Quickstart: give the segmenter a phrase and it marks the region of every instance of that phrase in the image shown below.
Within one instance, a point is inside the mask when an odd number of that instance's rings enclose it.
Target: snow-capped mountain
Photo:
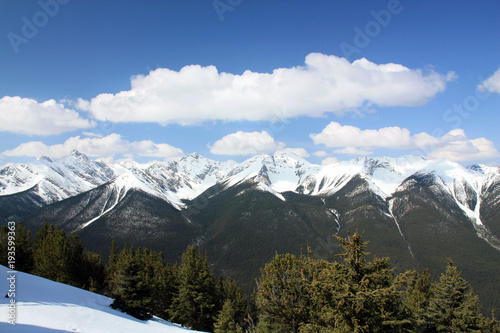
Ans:
[[[399,158],[371,158],[365,157],[325,166],[315,165],[290,152],[280,153],[273,156],[267,155],[255,156],[241,163],[212,161],[195,153],[173,162],[153,162],[142,164],[132,161],[109,164],[99,161],[93,161],[77,151],[73,151],[67,156],[55,161],[43,156],[30,164],[6,165],[0,169],[0,197],[29,191],[31,196],[37,196],[38,206],[54,203],[90,190],[107,183],[113,183],[116,193],[122,193],[114,197],[118,202],[129,189],[138,189],[167,201],[180,210],[184,207],[183,201],[194,199],[215,184],[222,184],[225,189],[242,182],[251,181],[259,184],[259,190],[270,192],[283,200],[282,192],[292,191],[307,195],[320,196],[330,195],[340,190],[355,176],[359,176],[367,181],[372,191],[384,199],[391,197],[395,192],[404,190],[405,180],[414,175],[432,175],[445,190],[449,193],[464,212],[479,225],[481,224],[480,211],[482,194],[500,180],[500,168],[476,165],[466,168],[456,163],[444,160],[427,160],[422,157],[406,156]],[[107,203],[105,211],[113,208]]]
[[[59,201],[94,188],[109,181],[115,177],[115,173],[111,167],[102,162],[89,160],[87,156],[76,151],[72,151],[69,155],[56,161],[44,156],[29,164],[7,165],[0,169],[0,195],[8,195],[26,191],[32,191],[48,204]]]
[[[407,269],[428,267],[437,271],[448,257],[463,266],[468,279],[477,282],[475,288],[487,298],[484,276],[500,283],[500,276],[496,267],[500,267],[500,168],[476,165],[467,168],[446,160],[429,160],[416,156],[370,158],[366,157],[324,166],[313,164],[290,152],[252,157],[242,163],[213,161],[194,153],[174,162],[153,162],[142,164],[128,160],[109,164],[90,160],[78,152],[72,152],[69,156],[53,161],[44,157],[32,163],[0,167],[0,221],[21,220],[34,231],[45,220],[81,237],[83,243],[93,251],[106,253],[113,238],[120,245],[132,244],[163,252],[168,260],[175,262],[188,245],[201,246],[212,256],[214,268],[247,280],[249,290],[259,274],[259,270],[276,251],[298,253],[307,246],[326,258],[334,259],[337,248],[333,234],[345,237],[356,229],[365,230],[374,254],[393,257],[400,267]],[[254,259],[242,266],[249,257]]]
[[[281,193],[288,191],[295,191],[302,180],[309,176],[319,171],[321,167],[310,163],[304,159],[292,153],[278,153],[274,156],[266,155],[258,155],[247,160],[236,166],[232,169],[223,177],[218,181],[226,188],[228,188],[242,182],[251,181],[258,183],[261,190],[269,192],[284,200]]]

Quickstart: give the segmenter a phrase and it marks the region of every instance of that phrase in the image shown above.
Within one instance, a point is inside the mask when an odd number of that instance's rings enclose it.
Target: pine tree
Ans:
[[[319,313],[324,304],[323,293],[318,286],[318,277],[322,271],[330,269],[331,265],[324,261],[315,259],[310,256],[302,256],[298,258],[292,254],[278,255],[261,270],[261,276],[258,282],[258,291],[256,295],[256,304],[260,313],[259,318],[259,329],[292,332],[297,332],[300,328],[310,330],[319,325],[320,317]]]
[[[429,305],[429,315],[437,332],[480,332],[484,327],[485,319],[480,312],[479,299],[474,293],[470,285],[462,278],[460,273],[450,259],[445,273],[441,275],[439,282],[434,285],[432,289],[432,296]]]
[[[31,272],[33,269],[33,250],[31,242],[31,231],[23,226],[20,221],[16,226],[15,232],[16,244],[16,254],[15,252],[16,260],[16,269],[25,272]]]
[[[77,286],[77,287],[88,288],[89,284],[89,279],[90,277],[86,271],[87,269],[87,264],[85,261],[84,254],[85,250],[83,246],[79,237],[73,234],[67,241],[67,251],[64,265],[66,266],[64,268],[67,272],[69,282],[67,283]]]
[[[112,240],[110,251],[110,254],[108,258],[108,265],[106,268],[106,293],[110,296],[114,295],[117,289],[118,275],[118,258],[116,241]],[[126,245],[123,249],[126,250]]]
[[[83,277],[84,285],[81,287],[91,291],[96,292],[101,292],[105,291],[106,287],[106,267],[103,262],[102,255],[92,252],[90,252],[84,249],[83,256],[83,262],[80,264],[83,266],[84,278]]]
[[[227,299],[224,303],[222,309],[218,315],[217,320],[214,325],[214,333],[242,333],[243,331],[241,327],[235,319],[237,315],[237,309],[234,302],[230,299]]]
[[[9,233],[8,227],[5,225],[0,228],[0,264],[6,266],[8,266],[8,231]]]
[[[411,332],[425,332],[429,330],[430,325],[430,321],[428,313],[428,307],[431,295],[431,288],[432,284],[430,272],[427,268],[420,275],[415,271],[409,273],[406,282],[406,289],[403,298],[402,306],[404,315],[412,322],[406,328]]]
[[[212,330],[217,310],[215,296],[215,276],[210,272],[207,257],[198,252],[193,246],[189,246],[186,251],[182,256],[181,262],[177,270],[178,291],[174,297],[171,307],[171,319],[181,324],[186,327],[197,330]]]
[[[376,258],[370,261],[366,260],[366,249],[368,242],[362,241],[362,236],[356,231],[355,235],[351,235],[346,239],[337,237],[345,251],[342,255],[344,261],[342,265],[337,264],[333,270],[335,274],[326,278],[324,284],[330,291],[329,298],[329,305],[330,311],[326,312],[330,318],[325,318],[337,332],[383,332],[400,331],[400,327],[405,321],[401,320],[399,311],[400,307],[398,289],[401,283],[402,276],[395,277],[388,258],[380,259]]]
[[[308,299],[304,291],[306,287],[301,278],[301,271],[302,267],[300,259],[291,254],[276,255],[273,260],[264,267],[261,271],[261,276],[258,285],[257,303],[261,311],[261,315],[260,320],[266,320],[272,323],[280,325],[281,329],[293,332],[297,331],[300,325],[308,320],[308,315],[307,306]]]
[[[34,254],[34,272],[38,275],[58,282],[67,283],[71,282],[71,278],[68,269],[69,245],[68,241],[64,232],[53,225],[47,226],[45,223],[35,237]]]
[[[178,289],[177,276],[177,266],[168,264],[163,267],[158,269],[155,273],[154,296],[155,296],[152,304],[151,311],[153,314],[165,319],[170,319],[170,307],[176,294]]]
[[[115,281],[117,287],[113,292],[114,301],[111,305],[112,308],[118,309],[131,315],[139,319],[146,319],[152,317],[148,310],[151,304],[151,296],[153,292],[151,286],[147,284],[141,276],[143,266],[141,262],[142,251],[139,247],[137,254],[132,245],[130,250],[124,249],[120,254],[117,261],[118,268]]]
[[[33,263],[31,241],[31,236],[30,231],[24,228],[21,223],[15,224],[9,223],[9,226],[5,225],[0,227],[0,264],[7,266],[9,265],[9,261],[14,263],[14,268],[21,271],[28,272],[32,271]]]
[[[246,296],[241,287],[233,280],[229,277],[225,278],[225,279],[221,276],[218,280],[216,288],[217,299],[218,301],[217,308],[222,309],[225,303],[229,300],[231,301],[234,308],[234,320],[241,326],[245,326],[245,319],[247,315],[247,301]]]

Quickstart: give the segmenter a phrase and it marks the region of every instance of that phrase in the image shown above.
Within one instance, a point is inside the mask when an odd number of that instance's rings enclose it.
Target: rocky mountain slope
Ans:
[[[325,166],[315,165],[291,153],[255,156],[241,163],[212,161],[197,154],[191,154],[176,162],[154,162],[143,164],[128,162],[109,164],[90,160],[78,152],[56,161],[43,158],[29,164],[4,166],[0,171],[0,217],[2,221],[21,220],[35,230],[45,221],[59,225],[68,232],[78,234],[90,249],[106,254],[113,238],[121,246],[127,243],[163,251],[168,261],[177,261],[187,245],[194,244],[206,249],[215,270],[235,278],[250,291],[261,267],[277,252],[304,253],[309,246],[318,256],[337,261],[338,245],[332,235],[346,236],[348,232],[363,231],[370,242],[369,250],[377,256],[390,256],[397,270],[430,268],[436,275],[443,270],[449,257],[453,259],[484,301],[485,307],[500,310],[500,295],[492,295],[500,280],[500,169],[477,164],[467,168],[447,160],[429,160],[411,155],[398,158],[362,158]]]

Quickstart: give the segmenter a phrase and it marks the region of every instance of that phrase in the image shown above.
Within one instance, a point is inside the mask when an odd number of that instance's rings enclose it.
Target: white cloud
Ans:
[[[215,142],[210,148],[211,153],[219,155],[236,155],[245,156],[268,153],[274,152],[278,150],[282,150],[286,145],[282,142],[276,142],[273,137],[270,136],[268,132],[264,131],[260,132],[248,132],[238,131],[238,132],[226,135],[221,139]]]
[[[454,161],[462,161],[485,160],[500,157],[499,153],[492,142],[484,138],[469,139],[462,129],[453,130],[446,134],[440,137],[436,137],[424,132],[412,135],[408,129],[397,127],[389,127],[378,129],[363,130],[359,128],[351,126],[344,126],[336,122],[332,122],[325,127],[321,133],[310,135],[315,144],[323,144],[329,147],[338,147],[335,153],[367,155],[373,153],[373,149],[381,148],[414,150],[414,153],[420,153],[426,155],[430,158],[445,158]]]
[[[488,91],[488,92],[500,94],[500,67],[492,76],[482,82],[478,85],[478,89],[482,92]]]
[[[6,96],[0,99],[0,131],[22,134],[35,135],[54,135],[69,131],[94,127],[95,123],[86,119],[81,118],[79,114],[74,110],[65,108],[63,104],[57,102],[51,99],[44,102],[40,103],[32,99],[26,98]]]
[[[345,148],[334,150],[334,153],[344,154],[355,155],[369,155],[373,154],[373,151],[354,147],[347,147]]]
[[[99,138],[103,137],[103,135],[98,133],[90,132],[82,132],[83,135],[90,137],[94,137]]]
[[[447,81],[454,79],[454,73],[440,74],[433,72],[424,73],[420,70],[413,70],[398,64],[375,64],[363,58],[352,63],[344,58],[316,53],[312,53],[305,58],[305,66],[275,69],[272,73],[257,73],[246,70],[242,75],[219,73],[215,66],[202,67],[198,65],[187,66],[178,71],[161,68],[152,71],[147,75],[140,75],[131,78],[131,89],[114,94],[101,94],[89,101],[79,100],[77,104],[84,110],[88,110],[99,120],[108,120],[114,122],[156,122],[163,125],[171,123],[189,125],[211,120],[237,121],[284,120],[291,117],[304,116],[319,117],[328,112],[341,114],[375,104],[381,106],[412,106],[421,105],[445,89]]]
[[[275,154],[278,154],[284,152],[290,152],[300,157],[305,158],[310,157],[310,154],[303,148],[286,148],[275,152]]]
[[[339,162],[337,158],[333,157],[328,157],[324,159],[323,159],[321,163],[323,166],[326,165],[334,164]]]
[[[376,130],[362,130],[354,126],[342,125],[336,122],[332,122],[325,127],[321,133],[315,134],[311,134],[310,136],[315,144],[324,144],[328,147],[354,148],[358,147],[373,148],[379,147],[392,148],[403,148],[411,146],[411,139],[410,132],[408,129],[397,127],[388,127]]]
[[[320,157],[324,157],[329,155],[329,153],[325,151],[317,151],[312,154],[315,156]]]
[[[445,158],[454,161],[470,161],[485,160],[500,157],[500,152],[495,148],[493,143],[485,138],[479,138],[471,140],[467,138],[464,131],[460,129],[458,129],[451,131],[439,139],[439,144],[434,151],[432,151],[427,157],[434,158]]]
[[[59,158],[65,156],[75,149],[91,157],[111,160],[116,155],[121,155],[129,157],[138,156],[154,157],[168,160],[180,158],[185,155],[182,150],[164,143],[155,143],[149,140],[137,141],[132,142],[125,140],[118,134],[114,133],[101,138],[81,138],[78,136],[69,138],[62,144],[58,144],[49,146],[39,141],[34,141],[22,144],[11,150],[3,151],[4,156],[24,156],[37,157],[44,155],[54,158]]]

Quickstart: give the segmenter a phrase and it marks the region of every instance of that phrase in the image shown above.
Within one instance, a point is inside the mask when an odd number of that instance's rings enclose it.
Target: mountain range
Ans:
[[[45,221],[58,225],[68,233],[78,234],[89,249],[107,254],[113,238],[119,245],[132,244],[162,251],[168,261],[177,261],[188,245],[196,245],[206,250],[215,271],[233,277],[251,291],[261,268],[277,252],[305,253],[309,247],[320,257],[338,261],[338,245],[332,234],[344,237],[358,229],[365,232],[372,255],[390,257],[397,271],[430,268],[435,277],[444,270],[447,260],[451,258],[475,288],[486,310],[493,309],[500,310],[500,294],[497,287],[500,281],[500,168],[481,165],[464,166],[442,159],[426,159],[418,156],[362,158],[324,166],[312,164],[291,152],[254,156],[241,163],[213,161],[195,153],[173,162],[151,162],[143,164],[131,161],[112,163],[91,160],[76,150],[56,161],[44,156],[30,163],[5,165],[0,170],[0,222],[20,221],[35,230]]]

